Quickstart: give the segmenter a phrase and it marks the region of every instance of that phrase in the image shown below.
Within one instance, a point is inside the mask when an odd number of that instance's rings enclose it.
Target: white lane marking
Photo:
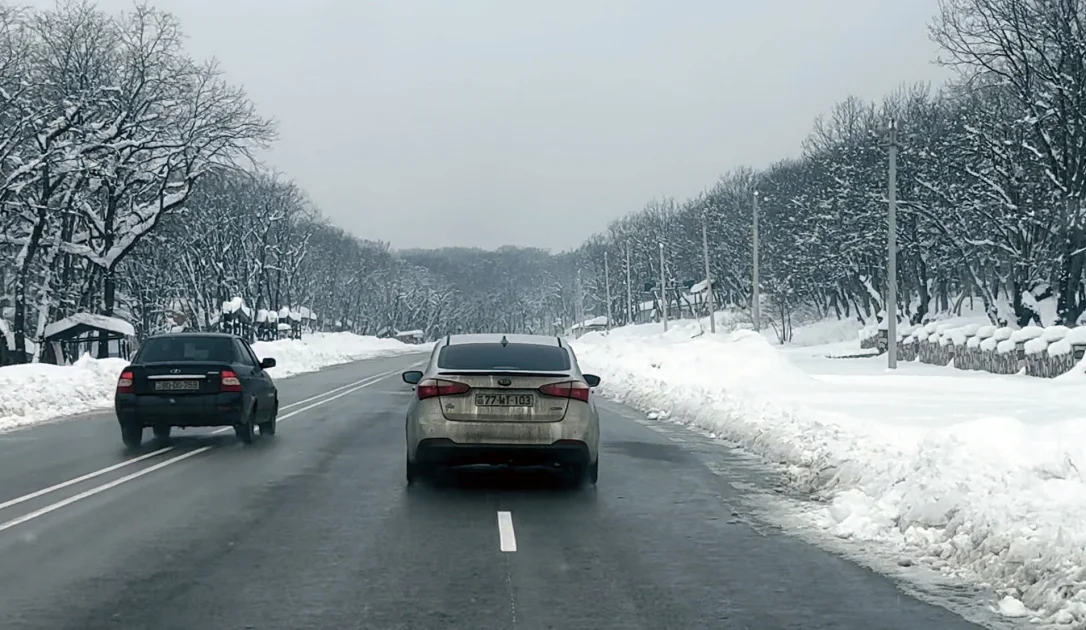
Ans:
[[[500,550],[503,552],[516,552],[517,548],[515,534],[510,511],[497,511],[500,540]]]
[[[313,400],[356,386],[375,377],[371,376],[352,383],[323,392],[305,399],[281,406],[280,409],[284,410],[301,405]],[[377,376],[389,376],[400,372],[400,370],[396,370],[384,373]]]
[[[166,447],[133,459],[123,461],[119,463],[43,489],[10,500],[0,504],[0,510],[7,508],[64,488],[99,476],[173,450],[175,447]]]
[[[351,385],[354,388],[320,400],[307,406],[278,417],[278,421],[281,422],[300,414],[308,410],[339,398],[346,396],[387,378],[399,371],[394,371],[377,375]],[[232,431],[234,427],[222,427],[211,432],[212,435]]]
[[[44,515],[91,496],[98,494],[107,490],[155,471],[212,449],[212,446],[205,446],[158,463],[107,483],[90,489],[16,518],[0,524],[0,531],[6,530]]]
[[[0,510],[2,510],[108,473],[174,450],[172,445],[83,475],[25,495],[17,497],[0,504]],[[399,372],[396,370],[369,377],[346,386],[354,388],[297,410],[289,413],[279,418],[281,420],[286,419],[330,401],[352,393]],[[141,474],[147,471],[155,470],[168,463],[189,457],[194,453],[202,452],[213,447],[208,446],[165,461],[140,471]],[[341,387],[293,404],[293,406],[345,389]],[[233,430],[233,427],[222,427],[210,433],[214,435]],[[0,525],[0,532],[14,525],[19,519]],[[138,477],[140,475],[129,475],[116,481],[120,482]],[[108,489],[114,485],[106,484],[89,490]],[[58,504],[53,504],[61,507],[68,504],[63,501]],[[74,495],[79,498],[84,495]]]

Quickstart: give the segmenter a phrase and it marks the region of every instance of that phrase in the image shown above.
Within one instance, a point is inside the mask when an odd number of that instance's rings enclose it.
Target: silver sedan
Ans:
[[[586,480],[594,484],[598,478],[599,417],[591,390],[601,382],[597,376],[582,373],[573,350],[558,337],[531,335],[451,335],[437,343],[424,370],[404,372],[402,379],[416,390],[406,416],[406,477],[409,484],[443,466],[470,465],[537,465],[562,467],[578,484]]]

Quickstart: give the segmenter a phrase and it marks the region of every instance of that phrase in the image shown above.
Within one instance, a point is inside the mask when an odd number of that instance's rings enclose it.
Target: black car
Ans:
[[[124,444],[133,449],[142,443],[144,427],[151,427],[157,438],[168,438],[173,427],[207,427],[232,426],[241,442],[252,443],[256,426],[262,435],[275,435],[278,406],[277,389],[267,370],[276,364],[273,358],[258,359],[246,340],[234,335],[215,333],[170,333],[149,338],[142,343],[131,364],[123,370],[117,383],[115,406]]]

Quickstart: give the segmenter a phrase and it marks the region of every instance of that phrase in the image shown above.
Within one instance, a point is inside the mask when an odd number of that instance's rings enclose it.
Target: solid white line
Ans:
[[[515,534],[510,511],[497,511],[500,540],[500,550],[503,552],[516,552],[517,548]]]
[[[64,488],[99,476],[156,456],[175,449],[172,447],[166,447],[138,457],[124,461],[119,463],[63,482],[5,502],[0,504],[0,510],[7,508]]]
[[[129,460],[124,461],[1,503],[0,510],[8,508],[62,489],[83,482],[174,450],[174,446],[168,446]],[[37,516],[27,516],[45,514],[54,509],[78,500],[114,486],[175,461],[189,457],[196,453],[204,452],[212,446],[207,446],[160,463],[104,485],[93,488],[82,494],[75,495],[63,501],[30,513],[0,526],[1,531]],[[292,404],[294,406],[349,388],[353,388],[289,413],[278,419],[283,420],[325,403],[347,395],[399,372],[395,370],[366,378],[346,386],[337,388]],[[232,431],[234,427],[222,427],[210,433],[214,435]]]
[[[212,446],[205,446],[158,463],[107,483],[90,489],[6,522],[0,524],[0,532],[39,517],[76,502],[102,492],[155,471],[212,449]]]

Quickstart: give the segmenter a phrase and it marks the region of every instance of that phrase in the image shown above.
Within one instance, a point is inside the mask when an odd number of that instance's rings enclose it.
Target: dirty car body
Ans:
[[[452,335],[438,342],[424,370],[405,372],[402,379],[416,389],[406,415],[407,462],[406,472],[409,483],[439,467],[465,465],[537,465],[562,467],[576,479],[595,483],[598,475],[599,417],[591,390],[600,379],[582,373],[572,349],[558,337],[531,335]]]

